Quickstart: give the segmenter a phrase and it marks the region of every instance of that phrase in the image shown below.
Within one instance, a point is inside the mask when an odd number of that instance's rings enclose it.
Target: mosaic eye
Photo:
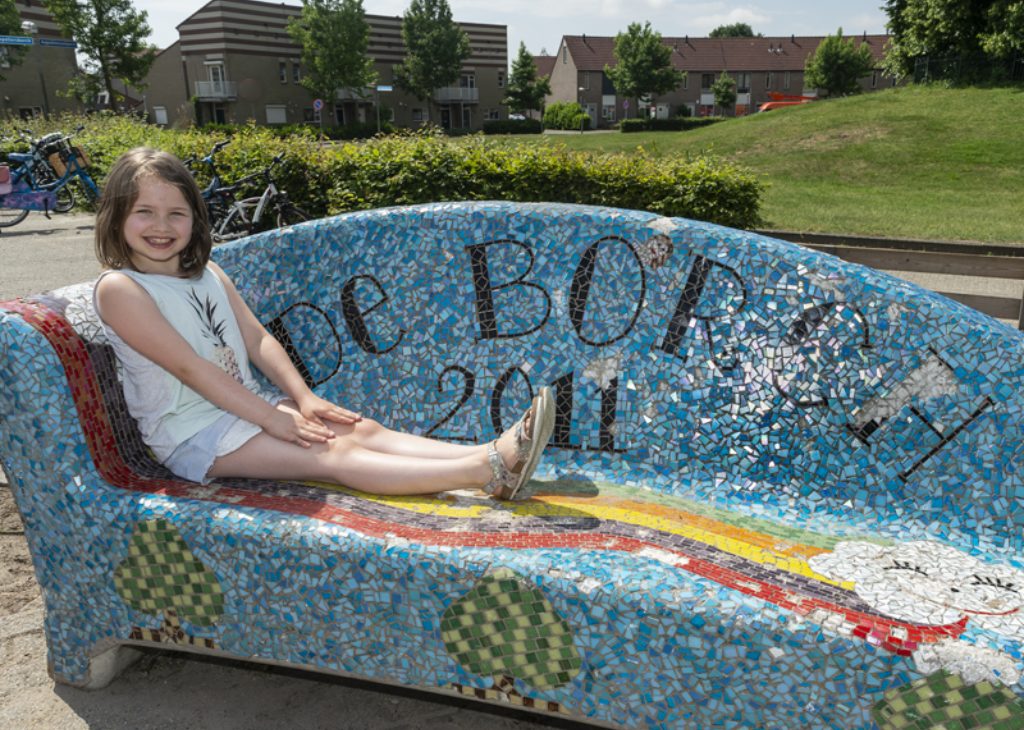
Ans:
[[[887,567],[883,570],[905,570],[917,573],[929,577],[929,574],[923,569],[909,561],[902,561],[893,559],[893,565]]]
[[[1004,582],[1000,577],[982,576],[974,574],[970,585],[983,585],[1006,590],[1012,592],[1017,592],[1015,584],[1010,582]]]

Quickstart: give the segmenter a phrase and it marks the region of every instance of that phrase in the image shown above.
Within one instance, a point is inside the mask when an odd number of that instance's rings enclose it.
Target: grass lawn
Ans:
[[[766,228],[918,238],[1024,243],[1024,89],[954,89],[907,87],[773,111],[686,132],[623,133],[509,138],[534,144],[564,144],[574,149],[632,154],[640,147],[651,156],[682,156],[710,152],[751,169],[766,185],[763,210]]]

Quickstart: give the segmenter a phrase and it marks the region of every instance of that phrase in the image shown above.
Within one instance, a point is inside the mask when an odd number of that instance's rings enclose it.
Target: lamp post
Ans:
[[[44,116],[48,118],[50,114],[47,91],[42,66],[42,60],[41,51],[33,49],[36,55],[36,62],[42,94]],[[37,36],[39,32],[37,25],[32,21],[22,21],[21,26],[22,31],[25,35],[32,36]]]

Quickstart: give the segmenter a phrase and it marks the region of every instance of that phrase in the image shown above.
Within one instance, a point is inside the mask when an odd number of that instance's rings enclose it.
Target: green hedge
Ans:
[[[306,135],[311,134],[317,137],[321,135],[332,140],[341,140],[364,139],[372,137],[379,133],[388,134],[395,132],[394,124],[381,120],[379,131],[377,121],[362,123],[355,123],[339,126],[325,126],[321,129],[320,125],[312,124],[290,124],[264,127],[280,138],[285,138],[295,135]],[[218,133],[224,136],[231,136],[246,128],[249,124],[227,124],[209,123],[201,127],[200,131],[212,133]]]
[[[651,119],[647,118],[625,119],[620,122],[620,130],[627,133],[645,131],[682,131],[711,125],[725,120],[725,117],[701,117],[697,118],[685,117],[676,117],[665,119]]]
[[[279,153],[285,156],[276,178],[294,201],[314,216],[395,205],[462,200],[499,200],[593,204],[647,210],[665,215],[688,217],[747,229],[759,224],[762,186],[752,174],[729,163],[703,156],[688,160],[651,157],[642,152],[627,154],[597,154],[573,151],[561,146],[491,140],[479,134],[452,140],[433,129],[323,146],[312,132],[280,138],[269,129],[252,125],[241,127],[217,159],[223,179],[229,182],[261,168]],[[95,117],[85,119],[87,127],[76,139],[93,158],[92,176],[102,185],[111,164],[122,152],[139,145],[157,146],[181,157],[204,154],[224,136],[195,130],[182,131],[164,130],[126,117]],[[72,129],[84,119],[67,117],[34,124],[36,135],[57,129]],[[0,124],[0,136],[19,125],[12,122]]]
[[[540,120],[530,119],[523,119],[519,120],[511,119],[506,120],[497,120],[485,121],[483,125],[483,133],[487,135],[504,134],[539,134],[543,132],[543,125]]]

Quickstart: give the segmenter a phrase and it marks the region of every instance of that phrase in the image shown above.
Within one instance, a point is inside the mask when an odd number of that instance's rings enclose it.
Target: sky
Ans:
[[[705,36],[718,25],[744,22],[765,36],[820,35],[832,34],[841,26],[845,35],[884,33],[887,17],[880,7],[884,0],[817,0],[811,4],[803,0],[769,0],[738,4],[722,2],[680,2],[676,0],[448,0],[457,21],[503,24],[507,26],[510,62],[514,57],[520,42],[524,42],[531,53],[537,56],[543,50],[555,54],[562,35],[613,36],[634,22],[650,21],[653,28],[665,36]],[[176,26],[205,4],[208,0],[134,0],[135,8],[148,12],[150,25],[154,30],[151,42],[162,49],[177,40]],[[367,14],[400,16],[408,6],[408,0],[362,0]],[[300,6],[302,0],[286,0],[285,4]]]

